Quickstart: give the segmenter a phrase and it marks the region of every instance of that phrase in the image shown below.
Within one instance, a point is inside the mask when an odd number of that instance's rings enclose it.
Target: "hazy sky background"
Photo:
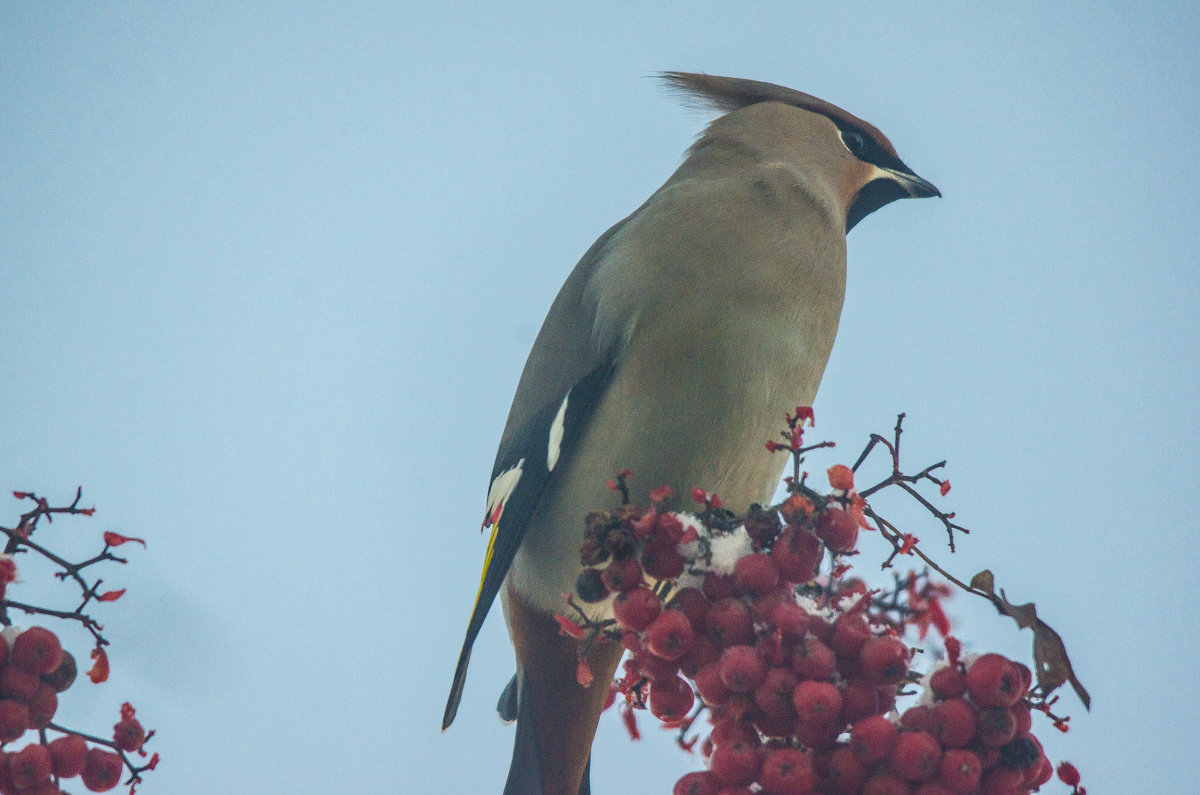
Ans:
[[[562,279],[595,237],[661,185],[704,122],[646,76],[663,69],[706,71],[780,82],[832,101],[883,128],[908,164],[943,190],[944,199],[896,203],[869,217],[850,234],[848,291],[840,334],[816,404],[817,432],[850,464],[862,441],[906,410],[911,464],[949,459],[950,505],[974,532],[948,565],[965,576],[989,566],[1015,602],[1032,600],[1063,636],[1094,701],[1090,715],[1065,691],[1072,732],[1039,731],[1053,758],[1076,762],[1091,793],[1192,793],[1200,771],[1195,746],[1198,641],[1195,514],[1200,271],[1197,210],[1200,12],[1190,3],[522,4],[504,11],[467,4],[4,4],[0,20],[0,489],[35,489],[61,502],[81,483],[96,518],[47,526],[43,539],[86,549],[106,529],[149,539],[128,568],[102,573],[126,598],[97,611],[114,641],[110,684],[80,684],[63,699],[63,719],[103,733],[127,698],[158,735],[163,762],[139,793],[500,792],[513,740],[492,711],[513,661],[498,611],[481,633],[457,723],[443,736],[438,725],[486,545],[477,529],[497,440],[531,339]],[[631,745],[615,715],[604,717],[594,752],[594,791],[662,793],[697,764],[643,719],[644,741]],[[950,605],[973,647],[1028,657],[1032,637],[965,596]],[[938,529],[914,513],[910,529],[946,559]],[[11,526],[21,506],[0,496],[0,522]],[[68,646],[86,658],[86,639],[68,635]]]

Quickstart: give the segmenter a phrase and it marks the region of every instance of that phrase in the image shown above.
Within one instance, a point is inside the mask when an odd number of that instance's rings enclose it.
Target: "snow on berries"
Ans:
[[[855,489],[854,472],[840,464],[827,470],[831,491],[822,494],[808,486],[798,466],[806,449],[799,429],[813,416],[799,407],[782,439],[766,445],[769,452],[789,451],[795,464],[786,501],[771,509],[753,506],[740,518],[724,508],[719,497],[698,487],[690,492],[698,512],[671,511],[674,491],[655,488],[651,509],[624,504],[616,511],[589,514],[581,557],[584,567],[571,602],[579,615],[568,620],[591,640],[600,635],[621,643],[630,652],[615,688],[628,726],[634,709],[647,709],[668,727],[679,729],[679,743],[688,750],[698,743],[707,768],[679,778],[675,795],[757,792],[783,795],[828,794],[1031,792],[1055,774],[1032,730],[1032,711],[1049,713],[1044,693],[1033,693],[1031,668],[998,654],[962,655],[960,643],[950,636],[940,602],[949,592],[926,573],[897,577],[894,590],[874,591],[849,574],[862,529],[881,529],[868,524],[869,507]],[[0,700],[0,732],[25,714]],[[925,634],[931,625],[941,634],[948,659],[930,660],[937,648]],[[913,551],[903,535],[891,527],[892,558]],[[712,728],[707,737],[685,738],[703,714]],[[921,639],[921,654],[904,640],[907,631]],[[1073,767],[1058,772],[1068,785],[1078,780]],[[599,618],[608,604],[612,619]]]

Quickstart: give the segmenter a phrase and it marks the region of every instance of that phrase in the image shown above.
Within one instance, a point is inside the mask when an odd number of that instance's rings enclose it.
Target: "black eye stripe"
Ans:
[[[885,168],[908,171],[907,167],[896,157],[883,149],[876,139],[862,131],[851,127],[844,127],[839,130],[841,140],[849,152],[861,161]]]

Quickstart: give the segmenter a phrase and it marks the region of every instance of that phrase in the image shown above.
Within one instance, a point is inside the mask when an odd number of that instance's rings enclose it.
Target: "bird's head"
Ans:
[[[940,196],[940,190],[906,166],[887,137],[875,126],[822,99],[786,87],[759,81],[683,72],[664,72],[661,76],[673,88],[704,105],[726,113],[707,128],[699,143],[718,141],[733,146],[752,148],[757,156],[765,156],[797,165],[802,171],[823,182],[844,215],[847,232],[865,216],[896,199]]]

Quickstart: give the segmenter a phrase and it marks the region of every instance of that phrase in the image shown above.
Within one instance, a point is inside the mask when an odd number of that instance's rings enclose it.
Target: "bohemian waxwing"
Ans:
[[[454,721],[473,644],[496,594],[500,592],[518,668],[497,706],[502,719],[518,723],[505,795],[575,795],[589,792],[590,745],[622,649],[618,643],[597,643],[588,659],[595,681],[586,689],[576,682],[577,642],[560,634],[554,614],[569,614],[562,595],[575,589],[586,513],[614,506],[607,483],[619,470],[631,469],[630,499],[647,506],[649,490],[664,484],[685,495],[694,485],[718,494],[733,511],[771,499],[786,461],[762,451],[787,410],[812,403],[834,340],[845,288],[846,233],[866,215],[898,198],[940,196],[938,189],[906,167],[881,131],[828,102],[776,84],[670,71],[661,75],[671,88],[725,113],[707,126],[674,174],[642,206],[604,233],[583,256],[558,294],[528,356],[501,439],[487,495],[484,526],[492,528],[481,581],[444,716],[443,730]],[[611,616],[611,600],[595,607],[597,619]]]

